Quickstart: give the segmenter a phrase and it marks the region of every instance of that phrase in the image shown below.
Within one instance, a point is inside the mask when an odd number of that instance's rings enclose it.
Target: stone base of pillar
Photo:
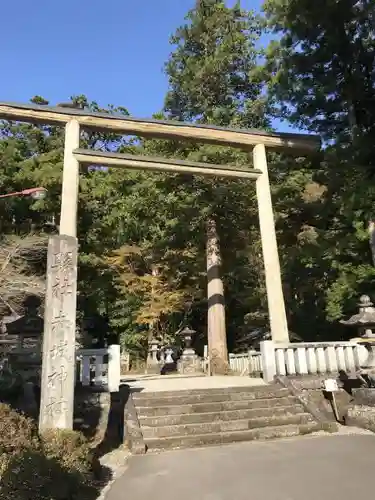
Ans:
[[[149,374],[160,374],[161,366],[157,363],[147,363],[146,369],[146,373]]]
[[[177,369],[180,374],[186,374],[201,373],[203,372],[202,359],[197,355],[193,352],[190,354],[183,354],[179,360],[177,364]]]
[[[229,360],[225,357],[215,349],[211,349],[213,350],[209,350],[210,365],[211,375],[227,375],[230,373]]]
[[[368,357],[365,368],[370,370],[375,371],[375,346],[370,344],[371,345],[366,345],[366,347],[368,351]]]
[[[375,374],[375,345],[371,343],[367,343],[362,341],[363,342],[357,342],[359,343],[366,347],[368,354],[366,362],[362,365],[361,372],[362,373],[366,373],[370,374],[370,372],[374,378]]]

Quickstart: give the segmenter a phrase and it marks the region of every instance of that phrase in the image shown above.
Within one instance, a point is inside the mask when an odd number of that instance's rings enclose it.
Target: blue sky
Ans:
[[[194,0],[20,0],[7,1],[3,0],[1,8],[2,20],[0,54],[1,68],[0,101],[25,102],[35,95],[41,95],[54,104],[68,99],[73,94],[86,94],[90,100],[96,100],[101,105],[113,104],[127,107],[133,116],[146,117],[161,109],[168,83],[163,72],[163,65],[172,49],[168,38],[183,21],[184,16],[194,4]],[[259,10],[262,0],[242,0],[242,7]],[[230,6],[235,0],[227,0]]]

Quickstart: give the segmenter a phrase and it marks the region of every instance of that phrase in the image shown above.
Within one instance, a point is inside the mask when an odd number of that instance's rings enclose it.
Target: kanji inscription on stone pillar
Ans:
[[[43,355],[39,425],[40,430],[59,428],[64,429],[72,429],[73,423],[75,362],[76,297],[77,283],[77,239],[71,236],[61,235],[50,237],[48,247],[47,272],[47,282],[43,344]]]

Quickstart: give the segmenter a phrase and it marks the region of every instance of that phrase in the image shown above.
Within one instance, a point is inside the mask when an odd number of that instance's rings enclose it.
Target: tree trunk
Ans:
[[[147,373],[159,373],[160,369],[155,356],[155,352],[151,350],[152,346],[152,342],[156,337],[156,329],[157,321],[151,321],[148,325],[148,345],[147,368]],[[151,271],[152,276],[154,277],[158,276],[159,272],[158,268],[156,266],[152,266]],[[151,300],[153,303],[156,294],[155,289],[153,282],[152,281],[151,288]]]
[[[221,277],[221,261],[220,244],[215,221],[210,218],[207,223],[207,288],[208,312],[208,352],[210,359],[211,370],[213,374],[227,374],[228,370],[228,356],[226,332],[225,315],[224,289]]]
[[[369,221],[368,229],[369,237],[369,243],[371,251],[372,256],[372,260],[374,267],[375,265],[375,222],[371,220],[372,221]]]

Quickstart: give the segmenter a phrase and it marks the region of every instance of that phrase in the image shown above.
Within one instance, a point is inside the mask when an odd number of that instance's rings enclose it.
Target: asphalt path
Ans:
[[[375,494],[375,435],[365,434],[361,435],[333,435],[315,436],[265,442],[249,442],[223,446],[173,451],[132,457],[124,474],[117,479],[105,496],[105,500],[319,500],[353,500],[365,498],[373,498]]]

